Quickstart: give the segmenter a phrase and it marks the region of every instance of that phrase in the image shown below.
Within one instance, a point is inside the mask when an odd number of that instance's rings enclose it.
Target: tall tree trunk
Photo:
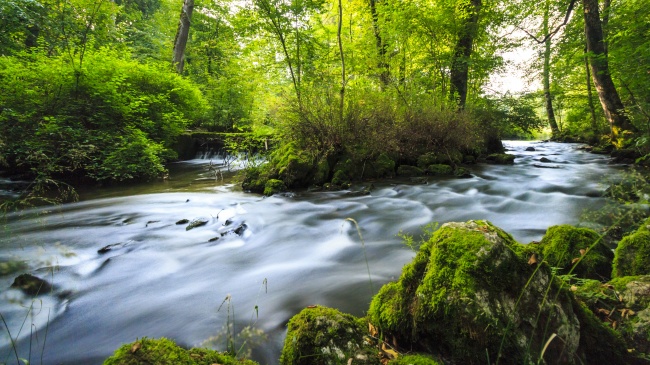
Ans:
[[[559,128],[556,120],[552,102],[552,97],[550,89],[550,66],[551,44],[551,38],[549,35],[549,29],[548,25],[549,17],[549,0],[545,0],[545,4],[543,22],[543,32],[545,36],[544,49],[543,72],[543,89],[545,101],[545,106],[548,122],[552,132],[552,136],[556,136],[559,132]]]
[[[339,120],[341,127],[343,122],[344,116],[344,102],[346,81],[345,68],[345,60],[344,55],[341,35],[342,31],[343,10],[342,9],[342,0],[338,0],[338,18],[337,39],[339,48],[341,64],[341,78],[340,101]]]
[[[389,68],[386,57],[387,53],[386,46],[382,38],[379,23],[379,18],[377,10],[377,0],[369,0],[369,3],[373,26],[373,31],[375,38],[376,43],[376,47],[378,54],[378,63],[379,75],[382,87],[385,88],[390,82],[390,73]]]
[[[583,0],[585,27],[586,42],[589,55],[589,62],[591,73],[596,90],[606,118],[611,126],[612,135],[612,139],[616,144],[621,136],[621,132],[625,130],[636,131],[636,129],[630,122],[624,112],[624,108],[610,74],[608,66],[608,61],[605,52],[605,47],[601,22],[599,14],[598,0]]]
[[[592,90],[591,84],[592,84],[590,68],[589,69],[588,55],[585,47],[584,57],[586,74],[586,82],[588,98],[588,102],[590,113],[591,124],[592,130],[594,134],[594,139],[600,138],[600,128],[599,128],[593,99]]]
[[[469,62],[472,50],[473,43],[478,27],[479,13],[482,5],[481,0],[465,0],[469,2],[464,4],[463,8],[466,12],[464,25],[460,32],[459,38],[455,48],[450,71],[450,81],[451,85],[450,92],[450,96],[451,100],[457,101],[459,109],[464,109],[466,102],[468,86],[468,80]]]
[[[191,20],[194,4],[194,0],[185,0],[181,10],[180,20],[174,43],[172,63],[176,69],[177,73],[182,74],[184,67],[185,55],[185,51],[188,39]]]

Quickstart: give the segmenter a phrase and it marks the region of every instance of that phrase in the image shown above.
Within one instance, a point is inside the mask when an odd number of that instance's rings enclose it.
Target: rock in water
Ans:
[[[35,296],[48,293],[52,291],[52,285],[46,281],[30,274],[23,274],[15,278],[15,279],[11,287],[14,288],[19,289],[28,295]]]
[[[531,151],[536,151],[534,147],[528,147],[524,150],[526,151],[533,152]]]
[[[209,222],[207,219],[199,218],[190,222],[186,228],[186,231],[188,231],[194,228],[199,227],[205,225]]]
[[[626,363],[623,341],[604,326],[563,287],[546,264],[529,264],[523,246],[515,242],[510,235],[486,221],[470,221],[465,223],[448,223],[442,226],[420,249],[414,260],[404,268],[398,282],[386,284],[373,299],[368,314],[370,322],[382,331],[384,338],[395,337],[397,343],[409,346],[414,350],[421,350],[451,358],[454,364],[485,364],[487,359],[505,364],[524,364],[532,362],[578,364]]]

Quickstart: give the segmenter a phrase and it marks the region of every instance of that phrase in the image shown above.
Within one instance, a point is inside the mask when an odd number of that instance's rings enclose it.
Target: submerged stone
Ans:
[[[207,219],[199,218],[198,219],[194,219],[194,220],[190,222],[186,228],[186,231],[188,231],[194,228],[206,225],[209,221]]]
[[[166,365],[211,365],[215,364],[226,365],[256,365],[259,364],[251,360],[239,359],[227,354],[208,349],[199,348],[185,349],[177,345],[172,341],[166,338],[154,339],[143,338],[132,343],[126,344],[117,349],[113,355],[104,361],[103,365],[143,365],[147,364]]]
[[[386,338],[395,337],[395,342],[413,350],[439,354],[457,364],[485,364],[487,360],[504,364],[549,363],[579,364],[626,363],[623,341],[610,330],[600,324],[593,314],[580,305],[552,274],[549,266],[528,263],[528,258],[519,254],[521,247],[510,235],[486,221],[470,221],[465,223],[448,223],[442,226],[420,249],[414,260],[404,268],[399,281],[385,285],[373,299],[368,313],[371,323],[380,329]]]
[[[187,219],[183,219],[179,220],[174,224],[179,225],[190,223],[189,222],[189,220]]]
[[[0,276],[10,275],[27,269],[27,266],[25,262],[21,261],[2,261],[4,262],[0,262]]]
[[[289,321],[287,334],[280,358],[280,364],[287,365],[336,364],[374,364],[379,365],[378,351],[363,339],[367,331],[367,323],[348,314],[342,313],[335,309],[317,306],[310,308],[306,308],[296,315]]]
[[[21,290],[24,293],[28,295],[35,296],[46,294],[52,291],[52,285],[47,281],[30,274],[22,274],[14,279],[14,281],[10,287]]]

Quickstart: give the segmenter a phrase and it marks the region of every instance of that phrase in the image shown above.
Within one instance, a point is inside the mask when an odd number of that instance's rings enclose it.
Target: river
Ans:
[[[384,283],[396,279],[415,253],[398,238],[398,232],[419,236],[421,227],[429,223],[486,219],[509,232],[522,243],[540,239],[549,225],[578,223],[583,209],[598,209],[604,202],[599,196],[608,177],[617,175],[621,168],[608,163],[610,158],[576,149],[580,145],[537,142],[506,142],[506,146],[516,157],[514,165],[469,165],[473,178],[429,178],[429,184],[414,184],[405,179],[375,182],[371,195],[357,196],[348,192],[303,192],[265,197],[241,192],[234,184],[218,179],[206,168],[208,160],[194,160],[173,165],[168,181],[124,187],[81,191],[81,202],[31,210],[7,217],[0,243],[0,261],[24,261],[30,272],[53,282],[54,292],[32,300],[10,286],[15,275],[0,276],[0,310],[18,344],[19,357],[31,359],[32,364],[99,364],[119,346],[142,337],[168,337],[185,346],[196,346],[221,333],[216,345],[225,347],[225,325],[233,323],[236,334],[249,325],[264,332],[264,337],[255,334],[250,342],[260,342],[252,356],[263,364],[277,364],[288,320],[306,306],[318,304],[333,307],[355,315],[363,315],[374,292]],[[17,362],[4,325],[0,326],[0,364]],[[187,224],[175,224],[182,219],[203,219],[207,224],[186,231]],[[364,246],[352,220],[358,222]],[[539,162],[544,156],[553,162]],[[97,252],[110,244],[105,253]]]

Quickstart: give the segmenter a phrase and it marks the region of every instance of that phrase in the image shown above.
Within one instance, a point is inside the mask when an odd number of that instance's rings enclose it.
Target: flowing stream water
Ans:
[[[194,160],[173,165],[169,181],[119,188],[81,191],[81,202],[31,210],[7,217],[0,240],[0,262],[24,261],[30,273],[53,282],[54,290],[33,300],[10,286],[15,275],[0,276],[0,311],[13,337],[17,337],[17,353],[35,364],[99,364],[122,344],[144,337],[168,337],[185,346],[196,346],[217,335],[216,346],[225,349],[227,324],[233,324],[235,334],[247,326],[264,331],[265,341],[258,333],[250,342],[260,342],[252,356],[263,364],[277,364],[289,319],[308,305],[330,306],[355,315],[364,315],[372,296],[383,283],[399,278],[402,268],[415,254],[397,235],[402,232],[419,237],[422,225],[484,218],[507,231],[522,243],[539,240],[550,225],[579,223],[581,211],[600,208],[605,200],[599,196],[608,177],[617,175],[621,168],[608,164],[610,158],[576,149],[580,145],[536,142],[506,142],[507,149],[517,157],[514,165],[470,165],[472,179],[429,178],[429,184],[415,184],[403,179],[376,181],[370,195],[358,196],[349,192],[299,192],[265,198],[241,192],[236,186],[216,181],[207,160]],[[17,361],[4,324],[0,323],[0,363]],[[207,224],[190,230],[176,221],[203,219]],[[358,223],[365,245],[365,251],[354,223],[350,218]],[[553,162],[539,162],[543,156]]]

